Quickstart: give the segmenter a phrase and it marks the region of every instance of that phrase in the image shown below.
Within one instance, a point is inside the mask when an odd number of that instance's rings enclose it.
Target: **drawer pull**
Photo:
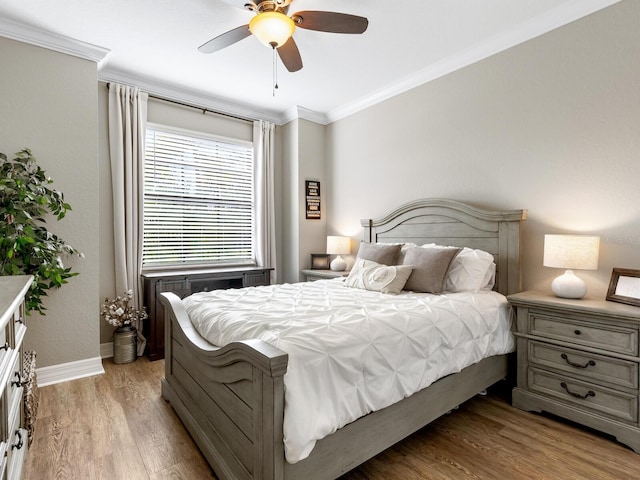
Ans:
[[[583,395],[570,391],[566,383],[565,382],[561,382],[560,386],[569,394],[576,398],[582,399],[586,399],[588,397],[594,397],[597,395],[591,390],[590,390],[585,394]]]
[[[596,362],[592,360],[590,360],[585,364],[583,365],[572,362],[569,360],[567,355],[563,353],[562,355],[561,353],[561,358],[565,360],[567,364],[576,368],[582,368],[582,369],[586,368],[590,366],[595,366]]]
[[[21,375],[20,372],[15,371],[17,372],[14,372],[14,377],[17,377],[17,380],[12,381],[11,384],[12,386],[23,387],[29,382],[27,380],[23,380]]]
[[[0,346],[0,350],[4,350],[8,351],[10,347],[9,343],[7,342],[6,341],[4,345]]]
[[[15,434],[18,438],[18,443],[14,444],[10,447],[13,449],[11,450],[16,449],[20,450],[23,446],[23,441],[22,434],[20,430],[16,430],[15,433]]]
[[[581,335],[582,332],[579,330],[575,330],[574,333],[576,335]]]

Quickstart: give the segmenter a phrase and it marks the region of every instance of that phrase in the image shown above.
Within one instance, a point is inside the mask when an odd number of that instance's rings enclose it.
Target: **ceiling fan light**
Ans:
[[[249,30],[265,45],[277,48],[285,44],[292,35],[295,29],[295,24],[293,20],[286,15],[279,12],[270,11],[261,13],[252,18],[249,24]]]

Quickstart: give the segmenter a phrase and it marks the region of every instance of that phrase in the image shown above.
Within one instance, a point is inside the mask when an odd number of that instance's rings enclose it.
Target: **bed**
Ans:
[[[283,438],[283,420],[285,413],[285,390],[284,379],[289,360],[287,353],[261,340],[244,340],[217,347],[205,340],[194,327],[180,298],[172,293],[163,293],[161,300],[165,306],[165,377],[162,381],[162,395],[171,404],[220,479],[334,479],[399,441],[503,378],[507,376],[507,355],[491,356],[436,381],[429,386],[391,405],[363,416],[318,441],[308,457],[294,463],[286,462]],[[436,244],[481,249],[492,254],[496,265],[494,290],[505,295],[521,290],[520,241],[521,222],[527,217],[524,210],[488,211],[448,199],[423,199],[403,205],[382,218],[362,220],[365,242]]]

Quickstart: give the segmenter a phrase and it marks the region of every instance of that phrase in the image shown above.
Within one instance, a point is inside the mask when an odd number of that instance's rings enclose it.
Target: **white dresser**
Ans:
[[[23,392],[24,388],[22,344],[26,331],[24,297],[32,282],[32,276],[0,276],[0,437],[0,479],[20,479],[28,447],[27,432],[24,427],[24,409]]]

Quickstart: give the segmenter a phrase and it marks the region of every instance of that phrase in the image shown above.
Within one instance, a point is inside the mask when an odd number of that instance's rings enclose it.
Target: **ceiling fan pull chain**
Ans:
[[[274,98],[275,96],[276,91],[279,87],[277,81],[277,60],[276,49],[275,45],[272,45],[273,55],[273,89],[272,94]]]

